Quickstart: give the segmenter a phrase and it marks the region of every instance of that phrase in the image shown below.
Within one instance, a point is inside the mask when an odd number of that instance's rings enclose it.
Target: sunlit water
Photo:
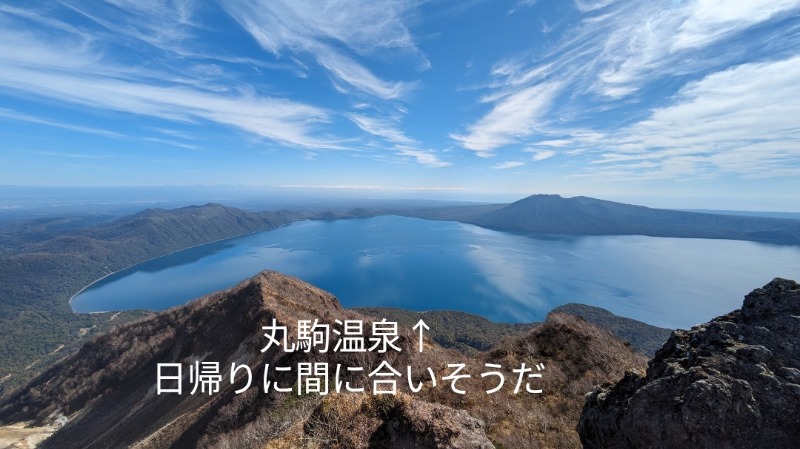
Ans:
[[[71,305],[77,313],[145,308],[159,311],[233,285],[265,269],[276,270],[303,279],[335,294],[345,307],[381,306],[420,310],[460,310],[478,314],[495,321],[520,322],[541,321],[552,308],[571,301],[603,307],[615,313],[665,327],[687,327],[740,307],[744,295],[775,277],[800,278],[800,248],[725,240],[662,238],[638,236],[558,236],[524,235],[494,231],[456,222],[442,222],[390,216],[372,218],[329,221],[302,221],[282,228],[204,245],[140,264],[99,281],[75,297]]]

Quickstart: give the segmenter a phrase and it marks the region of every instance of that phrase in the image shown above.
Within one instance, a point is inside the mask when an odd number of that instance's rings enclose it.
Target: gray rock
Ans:
[[[766,362],[773,357],[772,352],[768,349],[761,345],[748,345],[738,350],[737,353],[743,355],[753,362]]]
[[[715,448],[796,448],[800,441],[800,329],[796,317],[800,315],[800,285],[792,281],[776,279],[767,285],[748,294],[741,309],[686,331],[676,331],[650,362],[645,376],[630,373],[617,383],[598,387],[588,395],[578,429],[584,448],[667,448],[690,447]]]
[[[486,435],[484,422],[471,416],[467,411],[454,409],[444,405],[425,402],[412,399],[408,402],[396,401],[384,410],[384,422],[373,435],[369,448],[375,449],[495,449],[493,445]]]
[[[800,370],[794,368],[786,367],[778,369],[776,373],[781,376],[785,378],[789,381],[796,384],[800,384]]]

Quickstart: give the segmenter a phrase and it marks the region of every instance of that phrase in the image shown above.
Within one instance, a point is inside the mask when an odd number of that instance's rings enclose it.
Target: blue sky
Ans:
[[[434,1],[118,0],[61,2],[3,1],[0,14],[0,184],[38,186],[246,185],[288,189],[321,189],[424,194],[431,198],[444,197],[512,199],[534,193],[593,196],[659,206],[800,210],[800,0],[686,1],[577,0],[573,1]]]

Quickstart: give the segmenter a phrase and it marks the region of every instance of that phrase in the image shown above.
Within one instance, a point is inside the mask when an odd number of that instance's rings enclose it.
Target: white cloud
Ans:
[[[401,146],[396,149],[399,155],[411,157],[415,159],[417,163],[432,167],[446,167],[452,165],[450,162],[440,160],[433,152],[421,150],[409,147],[403,147]]]
[[[730,34],[768,20],[777,15],[800,7],[800,0],[739,0],[735,1],[719,0],[699,0],[688,3],[686,9],[686,18],[680,25],[672,41],[671,51],[675,51],[680,49],[701,47]]]
[[[2,22],[5,16],[16,20],[20,19],[31,22],[37,25],[41,25],[65,32],[76,36],[81,35],[85,40],[91,37],[79,29],[69,24],[27,9],[19,8],[4,4],[0,4],[0,22]]]
[[[61,122],[27,114],[5,108],[0,107],[0,118],[11,120],[38,124],[65,129],[82,133],[98,135],[114,138],[125,138],[126,136],[120,133],[108,130],[66,123]]]
[[[170,139],[166,139],[154,137],[143,137],[144,140],[151,142],[173,146],[191,150],[197,150],[200,148],[195,145]]]
[[[359,90],[382,99],[397,99],[413,87],[413,83],[383,81],[353,58],[345,55],[339,48],[344,47],[356,54],[363,56],[373,55],[386,49],[399,50],[419,60],[421,67],[429,67],[430,63],[417,48],[403,19],[413,9],[414,3],[409,1],[384,2],[331,0],[323,2],[309,2],[261,0],[234,0],[224,2],[223,6],[231,16],[243,26],[265,50],[277,55],[285,51],[296,53],[309,53],[338,80],[349,84]]]
[[[619,6],[601,22],[587,25],[587,31],[596,33],[600,27],[608,31],[601,35],[602,41],[595,44],[601,51],[591,64],[598,69],[592,90],[612,99],[626,97],[638,91],[655,77],[676,73],[689,73],[713,66],[722,55],[709,56],[696,54],[724,38],[728,38],[757,24],[765,22],[780,14],[800,7],[800,0],[750,0],[736,1],[714,0],[694,0],[681,3],[665,2],[646,2],[641,5],[633,4]]]
[[[568,146],[573,141],[569,139],[554,139],[552,140],[547,140],[536,142],[537,146],[560,147]],[[534,151],[536,150],[531,150]]]
[[[503,97],[496,102],[493,109],[476,122],[467,127],[468,134],[451,134],[452,138],[460,142],[463,147],[477,152],[478,156],[487,157],[491,156],[494,149],[516,142],[521,138],[535,134],[538,127],[544,125],[543,118],[549,110],[554,99],[561,89],[561,84],[553,82],[547,82],[523,88]]]
[[[605,8],[609,6],[615,2],[615,0],[575,0],[575,4],[578,9],[583,12],[591,12]]]
[[[508,10],[507,14],[510,15],[515,13],[519,10],[536,5],[539,0],[518,0],[512,8]]]
[[[72,153],[52,151],[33,151],[29,153],[39,156],[52,157],[60,157],[74,159],[107,159],[112,156],[105,154],[96,154],[76,153]]]
[[[399,129],[397,120],[370,117],[362,114],[347,114],[347,117],[362,130],[368,133],[381,138],[385,140],[391,144],[391,149],[397,154],[401,156],[413,158],[419,164],[432,167],[443,167],[450,166],[451,162],[441,161],[434,152],[420,149],[416,147],[417,142],[407,136]]]
[[[572,100],[587,99],[597,102],[621,100],[639,93],[654,82],[668,77],[700,74],[725,67],[743,54],[760,55],[767,44],[773,50],[797,48],[799,38],[781,39],[777,34],[738,44],[736,50],[710,52],[711,47],[756,26],[796,11],[800,6],[800,0],[752,0],[736,1],[714,0],[691,0],[680,2],[668,0],[639,1],[577,0],[575,4],[583,19],[564,33],[562,39],[553,44],[547,52],[506,57],[491,70],[491,91],[481,97],[481,102],[493,102],[512,91],[515,85],[520,89],[545,80],[560,82],[572,93]],[[602,98],[588,98],[597,94]]]
[[[158,0],[104,0],[100,2],[72,2],[63,4],[106,29],[117,39],[121,38],[143,42],[163,51],[182,53],[184,42],[192,38],[196,25],[193,20],[196,7],[194,0],[174,0],[170,1]],[[114,18],[109,21],[108,17]]]
[[[491,168],[496,169],[507,169],[516,168],[525,165],[525,163],[520,161],[506,161],[508,162],[499,163],[492,165]]]
[[[103,53],[97,52],[90,44],[75,45],[69,40],[58,41],[26,32],[20,32],[6,27],[0,30],[0,47],[5,49],[0,55],[0,89],[28,97],[35,97],[98,109],[115,111],[184,122],[204,120],[229,126],[291,146],[310,148],[339,148],[338,142],[316,137],[317,125],[329,121],[329,111],[302,103],[280,98],[259,96],[249,92],[231,90],[223,92],[198,88],[193,81],[165,83],[162,79],[171,79],[168,74],[158,77],[158,73],[139,72],[135,68],[118,66],[105,60]]]
[[[690,173],[701,177],[733,172],[742,176],[775,176],[794,172],[800,162],[797,149],[800,136],[795,117],[799,117],[796,58],[779,61],[765,59],[796,55],[800,40],[796,19],[791,27],[778,26],[778,21],[798,12],[800,0],[729,1],[719,0],[654,1],[574,0],[579,18],[548,48],[533,47],[527,52],[501,58],[492,68],[477,102],[494,105],[492,110],[465,126],[466,132],[451,132],[451,137],[479,156],[490,157],[500,147],[515,144],[526,145],[536,161],[562,154],[592,162],[586,171],[668,178]],[[692,80],[675,91],[674,85]],[[761,159],[747,155],[756,151]],[[752,63],[737,67],[744,60]],[[624,116],[625,124],[616,119]]]
[[[415,141],[406,136],[402,131],[398,129],[395,122],[390,120],[375,118],[360,114],[347,114],[347,117],[357,125],[361,129],[366,132],[384,139],[391,142],[401,144],[413,144]]]
[[[366,0],[347,1],[341,0],[330,0],[318,2],[301,2],[290,0],[231,0],[223,3],[224,8],[250,31],[267,50],[277,54],[284,50],[317,51],[325,42],[335,41],[361,54],[365,54],[388,49],[400,49],[412,53],[418,52],[411,35],[404,22],[404,18],[415,5],[407,1],[377,2]]]
[[[532,158],[534,161],[539,161],[551,158],[552,157],[556,155],[555,151],[551,150],[537,150],[539,151],[534,151]]]
[[[675,177],[687,174],[718,173],[733,173],[754,177],[776,176],[796,173],[800,168],[800,127],[796,124],[800,113],[800,82],[800,56],[779,61],[743,64],[708,76],[681,89],[672,105],[655,109],[648,118],[605,138],[605,146],[607,150],[596,163],[610,166],[609,170],[630,172],[648,168],[652,176]]]
[[[318,62],[324,67],[329,70],[335,78],[352,86],[359,90],[385,100],[397,99],[402,97],[408,91],[413,87],[414,83],[394,82],[389,82],[381,80],[373,74],[362,65],[347,57],[330,50],[324,53],[318,54]],[[341,89],[340,92],[347,93]]]

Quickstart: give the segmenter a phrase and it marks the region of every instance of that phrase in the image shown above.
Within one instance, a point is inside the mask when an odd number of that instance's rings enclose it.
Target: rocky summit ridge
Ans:
[[[688,330],[676,331],[650,361],[645,377],[629,371],[621,381],[595,388],[589,395],[577,429],[585,448],[671,448],[686,447],[735,449],[740,448],[796,448],[800,443],[800,285],[793,281],[776,278],[762,288],[756,289],[745,297],[742,308]]]

